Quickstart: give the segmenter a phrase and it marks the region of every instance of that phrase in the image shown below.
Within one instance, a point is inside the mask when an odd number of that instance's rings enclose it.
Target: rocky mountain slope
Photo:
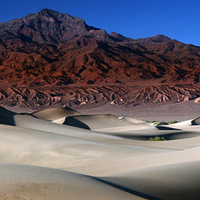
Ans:
[[[109,103],[124,106],[132,105],[136,106],[145,103],[155,103],[173,101],[172,102],[193,100],[200,96],[200,47],[185,44],[161,35],[144,39],[133,40],[116,33],[107,34],[106,31],[87,25],[85,21],[79,18],[47,9],[44,9],[35,14],[30,14],[24,18],[12,20],[7,23],[0,23],[0,104],[16,106],[27,106],[35,108],[54,105],[86,106]]]

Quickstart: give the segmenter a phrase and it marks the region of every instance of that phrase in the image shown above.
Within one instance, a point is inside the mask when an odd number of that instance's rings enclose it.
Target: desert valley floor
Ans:
[[[17,113],[1,107],[0,110],[0,184],[0,199],[19,200],[28,200],[32,199],[45,200],[91,200],[106,199],[110,200],[125,199],[164,199],[169,200],[196,199],[200,199],[200,192],[199,188],[200,176],[200,118],[187,119],[174,124],[166,125],[154,125],[153,123],[131,117],[119,117],[109,114],[84,114],[66,107],[49,108],[30,113]],[[165,138],[165,141],[151,141],[148,139],[157,137]]]

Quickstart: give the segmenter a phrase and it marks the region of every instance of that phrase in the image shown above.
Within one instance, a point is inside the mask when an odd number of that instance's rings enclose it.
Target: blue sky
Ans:
[[[12,19],[24,17],[28,14],[37,12],[44,8],[49,8],[60,12],[69,14],[73,16],[79,17],[85,20],[87,24],[99,28],[106,30],[109,33],[113,31],[134,39],[154,36],[158,34],[162,34],[182,42],[195,45],[200,46],[200,13],[199,15],[200,7],[200,0],[99,0],[101,1],[95,0],[44,0],[8,0],[1,2],[0,11],[0,22],[6,22]]]

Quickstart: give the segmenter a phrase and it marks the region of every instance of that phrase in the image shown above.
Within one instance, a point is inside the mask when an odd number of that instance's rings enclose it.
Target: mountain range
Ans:
[[[90,26],[82,19],[48,9],[44,9],[39,12],[34,14],[30,14],[20,19],[15,19],[5,23],[0,23],[0,103],[5,105],[36,108],[55,105],[80,106],[88,107],[108,103],[120,106],[135,106],[150,103],[175,102],[194,100],[200,96],[200,47],[189,44],[185,44],[162,35],[140,39],[135,39],[127,38],[117,33],[113,32],[109,34],[104,30]]]

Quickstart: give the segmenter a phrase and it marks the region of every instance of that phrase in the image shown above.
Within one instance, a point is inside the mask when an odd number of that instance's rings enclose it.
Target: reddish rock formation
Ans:
[[[104,30],[98,29],[87,25],[84,20],[54,11],[49,9],[45,9],[35,14],[31,14],[23,18],[12,20],[7,23],[0,23],[0,103],[8,105],[39,107],[53,105],[87,105],[109,103],[120,105],[139,105],[142,103],[156,103],[161,102],[191,100],[199,97],[200,93],[199,85],[200,79],[200,47],[185,44],[161,35],[144,39],[133,40],[116,33],[107,34]]]

